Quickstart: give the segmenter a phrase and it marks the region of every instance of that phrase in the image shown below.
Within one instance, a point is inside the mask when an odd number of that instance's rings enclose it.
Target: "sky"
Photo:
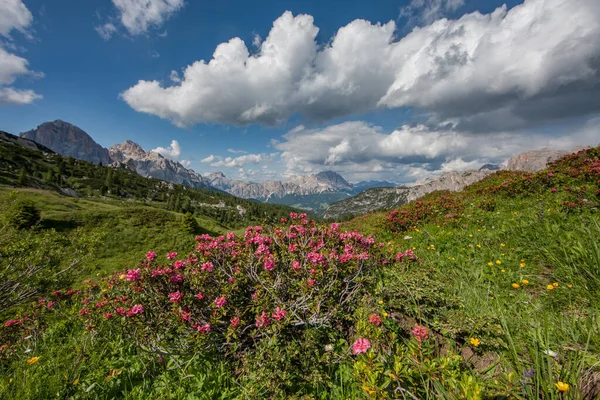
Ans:
[[[478,168],[485,163],[498,163],[525,150],[547,147],[566,149],[600,143],[600,1],[596,0],[370,0],[287,1],[97,0],[0,0],[0,129],[17,134],[58,118],[79,126],[105,147],[130,139],[203,174],[220,170],[232,178],[261,181],[333,169],[350,181],[381,180],[405,183],[445,171]]]

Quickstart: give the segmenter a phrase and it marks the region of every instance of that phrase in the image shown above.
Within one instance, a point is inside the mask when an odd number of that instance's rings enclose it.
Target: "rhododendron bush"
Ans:
[[[393,254],[382,244],[376,243],[374,239],[355,232],[340,232],[337,224],[322,227],[307,219],[305,214],[292,214],[289,223],[285,218],[280,226],[269,231],[259,226],[249,227],[240,238],[231,233],[214,238],[208,235],[196,236],[196,249],[185,258],[173,252],[162,256],[150,251],[137,268],[130,268],[102,280],[97,284],[89,282],[89,291],[81,294],[82,302],[78,317],[90,332],[118,331],[148,350],[164,353],[187,353],[194,350],[213,351],[237,357],[255,348],[260,340],[277,338],[279,344],[304,341],[307,328],[335,332],[337,336],[351,343],[353,314],[359,298],[379,267],[396,262],[409,262],[415,259],[413,252]],[[349,345],[346,353],[352,353]]]

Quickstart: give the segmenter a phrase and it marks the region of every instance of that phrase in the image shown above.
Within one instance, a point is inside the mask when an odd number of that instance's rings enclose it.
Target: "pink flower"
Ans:
[[[315,285],[316,281],[315,279],[308,279],[308,281],[307,282],[309,287],[313,287]]]
[[[274,269],[275,265],[275,263],[273,259],[271,257],[264,262],[264,266],[265,270],[270,271]]]
[[[48,309],[52,308],[55,303],[54,301],[50,301],[47,303],[47,307]]]
[[[299,261],[293,261],[291,267],[293,270],[297,271],[301,269],[301,265]]]
[[[176,258],[177,256],[177,252],[170,252],[172,253],[167,253],[167,256],[166,254],[167,259],[172,260]]]
[[[226,296],[224,296],[216,298],[214,302],[216,307],[219,308],[220,308],[226,304]]]
[[[263,327],[268,325],[269,323],[269,319],[268,315],[264,312],[262,312],[262,314],[258,316],[256,316],[255,323],[257,327]]]
[[[211,327],[209,323],[202,325],[198,324],[200,323],[196,323],[191,327],[197,330],[198,332],[202,333],[206,333],[210,332]]]
[[[352,347],[353,354],[356,355],[362,353],[366,353],[369,348],[370,350],[371,346],[371,345],[369,340],[365,338],[358,338],[354,343]]]
[[[178,303],[180,302],[184,294],[179,291],[177,291],[168,294],[168,297],[171,302]]]
[[[557,189],[553,187],[554,188],[552,188],[549,190],[553,193],[557,192]]]
[[[113,314],[109,312],[105,312],[103,315],[104,319],[108,319],[107,320],[112,318],[113,316]]]
[[[144,312],[144,309],[142,305],[136,304],[138,305],[134,305],[126,314],[128,317],[140,314]]]
[[[139,278],[141,274],[139,267],[138,269],[132,270],[128,270],[125,279],[128,281],[137,281]]]
[[[331,226],[332,231],[337,231],[339,228],[339,224],[335,223],[332,223]]]
[[[421,344],[422,340],[428,339],[428,332],[426,327],[415,324],[414,328],[413,328],[412,332],[418,342]]]
[[[19,319],[12,319],[14,320],[9,320],[5,322],[5,326],[8,327],[21,323],[21,320]]]
[[[186,265],[186,262],[182,260],[177,260],[173,265],[173,266],[175,270],[179,270],[180,269]]]
[[[228,240],[232,240],[236,237],[235,236],[234,232],[228,232],[226,236]]]
[[[125,315],[126,311],[124,308],[121,307],[117,307],[115,311],[119,314],[121,315]]]
[[[275,311],[272,315],[273,318],[279,321],[280,321],[286,317],[287,316],[287,312],[279,307],[277,307]]]
[[[199,299],[197,300],[202,300],[204,298],[204,294],[201,292],[199,292],[199,293],[195,295],[195,298]]]
[[[369,322],[374,325],[376,326],[380,326],[382,322],[382,320],[380,316],[376,314],[371,314],[369,318]]]
[[[155,259],[156,257],[156,253],[152,251],[151,251],[146,254],[146,259],[149,261],[151,261]]]
[[[183,311],[181,314],[181,318],[182,322],[186,322],[184,321],[190,322],[191,320],[191,313],[189,312]]]
[[[179,283],[183,282],[184,276],[181,274],[176,274],[172,276],[170,280],[171,283]]]
[[[211,262],[207,262],[202,265],[201,270],[204,271],[211,272],[213,270],[214,266]]]
[[[236,316],[230,320],[230,323],[233,328],[237,327],[239,325],[240,321],[239,317]]]

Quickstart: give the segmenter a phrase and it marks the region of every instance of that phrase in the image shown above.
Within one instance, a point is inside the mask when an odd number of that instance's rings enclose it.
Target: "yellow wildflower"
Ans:
[[[467,235],[471,238],[474,236],[471,234]]]
[[[12,383],[13,382],[13,378],[10,378],[9,381],[9,383]]]
[[[553,290],[554,288],[555,287],[551,284],[548,284],[547,286],[547,290]]]
[[[75,385],[77,385],[79,382],[79,378],[78,378],[74,380],[72,384]]]
[[[488,262],[488,266],[493,266],[493,262]]]
[[[501,247],[505,247],[506,245],[503,243],[500,244]]]
[[[470,344],[474,346],[474,347],[478,347],[480,344],[480,340],[476,338],[470,338]]]
[[[523,269],[526,265],[526,263],[522,262],[520,264],[521,269],[522,267]]]
[[[570,290],[573,286],[572,284],[571,284],[569,284],[567,285]]]
[[[562,392],[565,392],[569,390],[569,384],[561,381],[560,381],[555,384],[555,385],[558,390]]]
[[[513,283],[512,286],[514,289],[517,289],[521,286],[517,283]]]
[[[522,282],[523,285],[525,285],[529,284],[529,281],[525,279],[523,279]]]
[[[383,300],[379,300],[378,303],[380,305],[382,305],[384,303]]]
[[[119,277],[122,281],[123,280],[126,278],[126,274],[120,274]]]
[[[483,247],[480,245],[482,244],[480,244],[475,245],[479,248]]]
[[[383,317],[388,317],[388,313],[387,312],[383,312],[382,316],[383,314]]]
[[[501,272],[504,273],[507,271],[504,269],[502,269]]]
[[[455,261],[455,258],[453,257],[450,259],[453,261]]]
[[[39,355],[38,357],[34,357],[27,360],[27,362],[30,366],[31,365],[37,362],[40,358]]]
[[[555,288],[559,286],[559,283],[557,282],[555,282],[552,284]]]
[[[496,264],[499,265],[503,264],[502,263],[500,260],[496,260]]]

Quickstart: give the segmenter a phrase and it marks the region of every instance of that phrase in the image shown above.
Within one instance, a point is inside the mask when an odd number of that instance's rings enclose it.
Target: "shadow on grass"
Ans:
[[[43,219],[39,225],[41,229],[54,229],[58,232],[64,232],[69,231],[75,229],[82,225],[76,221],[70,220],[63,220],[47,219]]]

